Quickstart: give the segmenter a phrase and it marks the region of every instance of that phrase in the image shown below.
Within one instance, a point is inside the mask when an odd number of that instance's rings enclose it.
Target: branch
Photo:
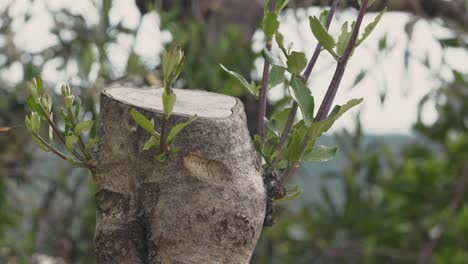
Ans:
[[[276,148],[276,151],[280,151],[287,139],[293,124],[298,108],[298,104],[294,101],[292,106],[286,123],[283,132]],[[306,84],[317,61],[322,49],[322,47],[319,42],[316,47],[313,55],[301,79]],[[326,24],[326,29],[328,30],[331,24],[336,9],[339,2],[339,0],[334,0],[330,9]],[[275,157],[271,164],[272,169],[278,161],[278,157]]]
[[[322,102],[315,118],[314,117],[314,122],[318,122],[323,120],[327,117],[332,104],[346,68],[347,63],[350,57],[355,46],[363,18],[366,12],[368,0],[362,0],[362,3],[355,26],[345,51],[338,63],[335,72],[328,88],[325,96]],[[281,181],[284,184],[292,177],[299,167],[300,164],[296,163],[285,172],[283,177]],[[308,145],[310,140],[310,136],[306,135],[301,146],[300,151],[300,160],[301,160]]]
[[[270,64],[265,60],[264,64],[261,89],[259,95],[259,99],[258,122],[258,132],[262,143],[264,141],[265,131],[265,123],[266,109],[267,95],[266,97],[268,87]],[[270,13],[275,11],[275,0],[270,0],[270,4],[269,9]],[[271,51],[272,47],[271,41],[266,42],[266,47],[268,51]]]

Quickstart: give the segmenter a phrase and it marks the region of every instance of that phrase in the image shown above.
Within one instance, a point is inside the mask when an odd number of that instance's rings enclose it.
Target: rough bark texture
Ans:
[[[143,145],[150,135],[133,121],[129,111],[134,108],[149,118],[154,118],[156,128],[160,128],[162,117],[160,103],[161,89],[133,89],[112,88],[103,91],[101,98],[100,122],[98,126],[99,141],[96,152],[98,168],[94,173],[97,185],[96,199],[97,217],[95,244],[97,263],[248,263],[261,231],[265,213],[266,196],[258,158],[248,133],[244,110],[241,102],[235,98],[199,91],[175,90],[178,100],[170,121],[171,125],[186,121],[193,113],[201,116],[179,134],[175,142],[178,152],[170,155],[163,164],[155,160],[155,150],[142,151]]]

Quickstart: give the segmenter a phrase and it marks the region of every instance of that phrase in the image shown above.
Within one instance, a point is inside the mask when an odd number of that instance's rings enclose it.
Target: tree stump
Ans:
[[[150,119],[154,119],[155,127],[160,130],[163,116],[161,99],[162,89],[138,89],[118,87],[104,90],[101,95],[101,107],[98,128],[99,141],[95,150],[97,166],[93,172],[97,186],[96,198],[97,216],[95,243],[97,263],[248,263],[260,235],[265,214],[266,193],[262,179],[260,161],[248,133],[243,105],[237,98],[195,90],[174,90],[177,100],[170,122],[171,126],[186,121],[195,114],[200,116],[179,134],[175,141],[176,153],[170,154],[165,162],[156,161],[156,150],[143,151],[143,145],[150,135],[135,123],[130,114],[132,107]]]

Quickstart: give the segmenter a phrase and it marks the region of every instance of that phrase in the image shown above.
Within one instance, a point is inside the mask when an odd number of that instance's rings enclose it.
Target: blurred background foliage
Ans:
[[[186,63],[177,87],[208,90],[242,97],[248,115],[250,132],[255,133],[256,101],[246,94],[238,83],[221,70],[220,63],[247,76],[259,78],[254,65],[260,54],[252,49],[251,34],[233,25],[224,27],[221,34],[213,34],[208,16],[188,15],[185,1],[175,1],[169,5],[165,1],[147,2],[135,1],[142,16],[137,26],[130,27],[122,23],[113,21],[109,14],[114,4],[113,0],[89,1],[90,8],[99,18],[91,23],[84,12],[76,12],[69,8],[45,8],[52,18],[50,33],[55,41],[43,48],[31,51],[14,42],[19,23],[27,23],[33,17],[28,8],[39,1],[25,0],[26,11],[18,14],[12,1],[0,7],[0,127],[16,127],[0,136],[0,263],[29,263],[49,257],[57,263],[93,263],[94,201],[94,184],[88,172],[74,168],[35,147],[23,125],[26,93],[23,83],[38,74],[44,77],[49,94],[57,94],[60,83],[51,82],[50,72],[67,80],[81,98],[85,115],[95,117],[98,112],[98,99],[101,89],[110,85],[148,86],[161,84],[158,60],[138,53],[134,48],[144,17],[158,13],[160,29],[171,33],[171,37],[158,43],[166,45],[180,44],[186,53]],[[418,108],[420,114],[411,136],[374,136],[364,131],[358,114],[354,130],[344,130],[324,139],[326,145],[338,145],[340,154],[333,162],[304,166],[295,181],[306,191],[305,198],[279,206],[278,222],[274,227],[265,229],[251,263],[468,263],[468,204],[467,200],[468,170],[468,76],[461,70],[441,62],[443,70],[452,72],[450,77],[441,75],[442,70],[423,60],[418,62],[425,66],[437,83],[420,101]],[[439,17],[436,21],[451,33],[449,38],[438,39],[443,50],[467,51],[466,28]],[[421,18],[422,14],[413,14],[405,28],[410,44],[414,26]],[[123,52],[120,60],[113,60],[114,46],[120,42],[128,42],[130,48]],[[379,48],[377,60],[394,48],[383,38],[376,44]],[[372,70],[379,69],[379,60],[375,65],[358,73],[353,85],[359,84]],[[270,101],[269,112],[284,107],[289,98]],[[403,69],[415,60],[409,43],[406,48]],[[429,108],[436,108],[435,122],[424,122],[423,114]],[[386,89],[379,89],[380,97],[385,102]]]

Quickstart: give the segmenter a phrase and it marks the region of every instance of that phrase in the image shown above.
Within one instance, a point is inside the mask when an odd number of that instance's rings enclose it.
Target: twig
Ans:
[[[278,143],[276,147],[276,151],[280,151],[287,139],[293,124],[298,108],[298,104],[294,101],[289,114],[285,125],[284,130]],[[322,46],[318,43],[306,69],[301,79],[304,83],[308,83],[307,82],[322,50]],[[339,0],[334,0],[330,9],[327,19],[326,26],[327,31],[331,24],[336,9],[339,2]],[[271,169],[275,166],[279,160],[276,156],[271,163]]]
[[[259,95],[259,99],[258,122],[258,132],[262,143],[264,141],[265,133],[265,120],[264,120],[266,113],[266,108],[268,83],[269,79],[270,64],[265,60],[264,64],[261,89]],[[270,12],[275,12],[275,0],[270,0],[270,4],[269,8]],[[266,42],[266,49],[271,52],[272,46],[271,40]]]
[[[344,53],[339,60],[334,74],[326,93],[326,94],[314,119],[314,122],[318,122],[323,120],[327,117],[332,104],[340,84],[346,68],[347,63],[353,51],[365,13],[366,13],[368,0],[362,0],[361,7],[357,19],[356,23],[347,46]],[[294,173],[299,165],[295,164],[287,170],[284,174],[282,179],[282,183],[286,183],[286,182]],[[308,144],[309,144],[310,136],[306,135],[301,146],[300,151],[300,159],[301,161]]]

